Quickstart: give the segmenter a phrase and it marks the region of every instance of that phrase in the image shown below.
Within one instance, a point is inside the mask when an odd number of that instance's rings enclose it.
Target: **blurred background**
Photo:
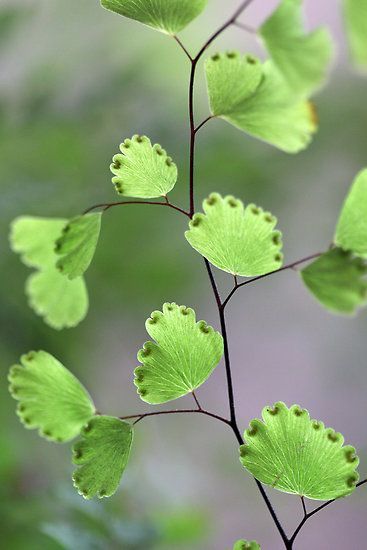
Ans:
[[[90,390],[98,409],[108,414],[125,415],[148,410],[137,395],[132,381],[137,351],[146,338],[144,320],[167,300],[194,307],[199,317],[218,327],[217,313],[203,264],[182,236],[187,222],[173,211],[143,207],[112,209],[104,216],[101,240],[92,266],[87,273],[91,307],[87,319],[75,329],[56,332],[44,325],[27,306],[23,288],[28,271],[9,250],[7,239],[9,221],[20,214],[71,217],[97,202],[116,201],[108,163],[123,139],[142,132],[166,147],[179,166],[180,178],[171,200],[186,207],[188,138],[187,101],[188,63],[174,40],[101,9],[97,0],[0,0],[0,140],[1,224],[0,287],[1,358],[0,493],[1,539],[6,549],[78,549],[229,550],[238,538],[258,539],[264,550],[278,550],[283,547],[252,479],[239,464],[237,444],[230,430],[208,418],[179,416],[147,419],[138,425],[132,458],[117,495],[108,501],[86,502],[72,489],[70,447],[49,444],[21,426],[14,413],[15,405],[7,393],[6,372],[26,350],[43,348],[58,357]],[[235,194],[246,202],[255,202],[277,215],[284,237],[287,262],[328,248],[344,195],[357,171],[367,165],[367,80],[350,68],[338,2],[310,0],[305,2],[310,25],[329,24],[337,45],[337,57],[328,87],[316,98],[321,128],[309,150],[293,157],[247,137],[220,120],[209,123],[198,137],[197,204],[212,191]],[[287,272],[242,289],[227,310],[240,430],[268,404],[281,400],[308,408],[312,416],[341,431],[361,456],[360,474],[366,476],[367,313],[349,320],[326,313],[304,289],[296,272]],[[309,522],[299,537],[297,549],[366,549],[366,489],[361,488],[351,497],[332,505]],[[210,0],[208,10],[183,33],[182,40],[194,52],[232,12],[239,0]],[[223,365],[197,394],[205,407],[225,415],[228,411]],[[212,48],[233,48],[265,56],[255,37],[233,27]],[[271,498],[289,532],[302,516],[299,499],[272,491]],[[241,20],[256,27],[278,2],[255,2]],[[197,116],[199,121],[209,114],[202,69],[197,86]],[[232,280],[218,275],[223,293],[228,290]],[[179,408],[192,405],[188,398],[176,403]]]

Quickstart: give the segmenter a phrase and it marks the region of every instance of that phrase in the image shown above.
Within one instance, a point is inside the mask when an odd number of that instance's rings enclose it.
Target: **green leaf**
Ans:
[[[78,435],[82,427],[95,413],[93,402],[85,389],[73,374],[69,371],[54,357],[44,351],[31,352],[21,357],[20,364],[12,367],[9,374],[10,390],[13,397],[19,401],[17,413],[25,427],[31,429],[38,428],[40,435],[51,441],[64,442],[74,438]]]
[[[174,35],[183,29],[194,19],[202,13],[207,4],[207,0],[101,0],[102,6],[107,9],[126,17],[140,22],[159,31],[170,35]]]
[[[100,213],[93,213],[74,218],[64,226],[62,235],[56,242],[55,252],[63,257],[57,261],[56,267],[71,280],[82,275],[88,268],[93,258],[99,238],[102,214]]]
[[[11,224],[10,237],[10,242],[12,250],[20,255],[22,261],[27,267],[42,268],[54,265],[56,260],[54,252],[54,244],[68,220],[62,219],[42,218],[26,216],[17,217]]]
[[[354,314],[358,308],[367,304],[367,264],[362,259],[353,257],[351,253],[346,252],[339,248],[336,248],[324,254],[311,264],[301,271],[301,276],[306,286],[314,296],[321,304],[334,313],[349,314]]]
[[[255,541],[238,540],[235,544],[233,548],[233,550],[261,550],[261,548],[259,544]]]
[[[116,491],[129,459],[133,437],[133,430],[131,425],[114,417],[106,416],[96,416],[82,429],[82,439],[73,445],[73,462],[78,466],[73,475],[73,482],[79,493],[88,500],[96,496],[100,498],[112,496]]]
[[[79,277],[71,281],[65,277],[55,268],[52,267],[33,274],[26,280],[26,294],[31,308],[51,327],[58,330],[75,327],[85,318],[88,310],[88,295],[84,279]]]
[[[281,253],[282,245],[282,236],[280,232],[274,230],[277,220],[273,215],[250,203],[246,208],[241,201],[231,196],[223,197],[219,194],[213,193],[203,203],[204,214],[195,214],[189,225],[190,230],[185,233],[186,238],[191,246],[218,268],[232,274],[248,277],[260,275],[279,269],[282,265],[283,257]]]
[[[289,410],[284,403],[278,402],[272,407],[265,407],[262,412],[263,422],[257,419],[251,421],[249,428],[244,434],[246,442],[240,449],[242,465],[258,480],[281,491],[307,497],[316,500],[325,500],[334,499],[348,495],[353,492],[359,477],[356,471],[359,461],[352,446],[343,446],[344,440],[342,435],[329,428],[325,428],[322,422],[311,420],[308,411],[294,404]]]
[[[345,250],[350,251],[363,258],[367,258],[367,168],[358,174],[351,188],[343,206],[341,214],[336,228],[335,243]]]
[[[349,39],[350,47],[353,58],[358,65],[367,66],[367,43],[366,39],[367,33],[367,0],[344,0],[344,14],[347,32]]]
[[[43,317],[45,322],[53,328],[58,329],[73,327],[85,318],[88,308],[88,295],[84,280],[81,276],[71,281],[64,277],[55,266],[58,258],[55,252],[55,241],[60,235],[68,220],[31,217],[26,216],[15,219],[11,225],[10,241],[12,250],[20,254],[22,262],[29,267],[33,267],[39,270],[27,279],[26,286],[26,294],[28,298],[30,307],[39,315]]]
[[[210,98],[224,96],[233,109],[220,116],[220,117],[241,130],[252,136],[271,144],[288,153],[296,153],[308,146],[317,128],[317,120],[313,105],[309,102],[299,98],[291,89],[272,61],[265,62],[262,67],[262,79],[256,90],[250,95],[239,102],[237,90],[241,79],[243,70],[238,63],[225,57],[216,55],[212,58],[212,62],[230,65],[232,69],[222,70],[222,77],[213,78],[214,70],[211,68],[207,76]],[[206,67],[213,67],[211,63]],[[219,75],[220,71],[215,74]]]
[[[222,116],[233,112],[256,91],[261,81],[263,74],[262,65],[260,61],[252,56],[248,55],[242,56],[237,52],[229,52],[225,54],[217,54],[206,60],[205,67],[209,99],[210,103],[211,111],[214,116]]]
[[[111,172],[116,175],[112,179],[118,193],[123,196],[141,198],[150,198],[165,197],[168,192],[172,190],[177,180],[177,167],[161,146],[157,144],[152,146],[150,139],[145,136],[134,135],[131,139],[127,139],[119,146],[122,154],[118,154],[113,157],[113,162],[110,167]]]
[[[289,85],[297,94],[308,95],[312,93],[324,83],[327,75],[327,69],[332,57],[333,46],[330,34],[326,29],[319,29],[307,34],[304,28],[302,14],[302,6],[303,0],[282,0],[278,7],[261,27],[260,33],[274,62],[283,75]]]
[[[138,361],[143,364],[135,369],[135,382],[139,394],[143,401],[152,404],[160,404],[176,399],[193,391],[204,383],[218,364],[223,354],[223,340],[221,335],[203,321],[196,322],[195,312],[191,309],[184,306],[179,306],[174,303],[164,303],[162,312],[156,310],[146,322],[146,330],[156,342],[146,342],[138,354]]]

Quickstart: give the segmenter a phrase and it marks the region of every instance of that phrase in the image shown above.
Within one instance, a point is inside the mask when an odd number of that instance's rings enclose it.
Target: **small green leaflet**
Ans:
[[[67,222],[65,219],[54,219],[23,216],[16,219],[11,223],[10,242],[12,250],[19,254],[23,263],[29,267],[33,267],[38,270],[28,278],[26,284],[26,292],[30,306],[37,314],[42,316],[47,324],[56,329],[74,327],[85,317],[88,309],[88,295],[84,280],[80,277],[70,281],[59,272],[55,265],[58,258],[55,252],[55,241],[60,235]]]
[[[367,33],[367,0],[344,0],[344,17],[352,55],[357,65],[367,66],[367,43],[366,39]]]
[[[231,196],[223,197],[217,193],[213,193],[203,203],[204,214],[195,214],[189,225],[189,230],[184,234],[191,246],[218,268],[232,274],[248,277],[262,275],[278,269],[282,266],[283,256],[281,252],[282,246],[282,234],[274,229],[278,220],[273,215],[250,203],[246,208],[241,201]]]
[[[98,241],[101,227],[101,213],[93,213],[73,218],[63,229],[62,235],[56,242],[55,250],[58,255],[63,256],[57,262],[56,267],[71,280],[81,276],[88,268],[93,258]]]
[[[359,461],[353,446],[343,446],[344,437],[330,428],[326,428],[322,422],[311,420],[308,411],[294,404],[290,409],[282,402],[278,402],[272,407],[265,407],[262,412],[263,421],[256,419],[251,421],[249,428],[244,435],[247,444],[240,447],[241,463],[258,480],[278,490],[316,500],[330,500],[349,495],[354,491],[359,478],[357,471]]]
[[[233,550],[261,550],[261,548],[259,544],[255,541],[254,541],[238,540],[233,547]]]
[[[21,357],[20,364],[12,367],[9,374],[10,392],[15,399],[19,401],[17,413],[25,427],[31,429],[38,428],[40,435],[51,441],[64,442],[74,438],[78,435],[83,425],[85,425],[95,413],[94,405],[88,393],[75,376],[62,365],[55,357],[44,351],[32,352]]]
[[[264,63],[262,67],[262,75],[260,83],[255,87],[258,63],[256,59],[248,86],[238,86],[243,77],[245,61],[240,62],[237,56],[231,57],[216,54],[206,65],[206,72],[209,96],[212,108],[224,107],[217,98],[223,96],[231,107],[231,110],[226,109],[226,113],[219,116],[234,126],[252,136],[271,144],[288,153],[296,153],[306,148],[309,144],[317,128],[317,119],[313,105],[309,102],[302,99],[290,89],[289,85],[271,60]],[[218,63],[219,69],[215,71],[213,63]],[[251,94],[251,87],[256,88]]]
[[[201,14],[207,4],[207,0],[101,0],[101,5],[105,8],[125,17],[138,21],[161,32],[171,35],[175,35],[183,29],[194,19]]]
[[[81,322],[86,316],[89,302],[87,289],[83,278],[79,277],[71,281],[65,277],[53,266],[44,270],[36,272],[28,277],[25,287],[25,291],[28,298],[29,306],[51,327],[57,330],[65,328],[72,328]]]
[[[345,250],[353,252],[356,255],[367,259],[367,169],[363,169],[357,176],[347,196],[340,215],[336,230],[335,243]]]
[[[193,310],[184,306],[179,306],[174,303],[164,303],[163,312],[157,311],[153,312],[146,323],[147,332],[156,342],[146,342],[138,354],[138,361],[143,364],[135,369],[135,384],[143,401],[152,404],[164,403],[181,397],[195,390],[205,382],[219,362],[223,354],[223,337],[204,321],[196,322],[196,316]]]
[[[339,248],[335,248],[321,256],[308,266],[301,271],[301,276],[306,286],[309,290],[320,303],[329,310],[335,313],[346,314],[352,314],[356,313],[357,309],[367,304],[367,263],[359,258],[353,257],[351,253],[344,251]]]
[[[302,6],[303,0],[282,0],[278,7],[262,26],[260,33],[274,62],[291,88],[295,93],[305,96],[311,94],[323,84],[327,76],[327,69],[332,57],[333,47],[331,36],[326,29],[318,29],[308,34],[305,32],[302,17]]]
[[[75,443],[73,447],[73,463],[79,466],[73,474],[73,482],[79,493],[86,499],[110,497],[116,492],[122,476],[128,462],[133,438],[133,430],[131,425],[114,417],[106,416],[94,416],[82,430],[81,434],[82,439]]]
[[[205,65],[208,92],[211,111],[214,116],[221,116],[232,113],[234,111],[255,92],[259,85],[263,75],[262,64],[257,58],[249,55],[241,56],[237,51],[221,54],[217,54],[206,60]]]
[[[141,198],[150,198],[165,197],[168,192],[172,190],[177,180],[177,167],[161,146],[157,144],[152,146],[150,139],[145,136],[134,135],[131,139],[127,139],[119,146],[122,154],[118,154],[113,157],[113,162],[110,167],[112,173],[115,175],[112,180],[118,193],[123,196]]]

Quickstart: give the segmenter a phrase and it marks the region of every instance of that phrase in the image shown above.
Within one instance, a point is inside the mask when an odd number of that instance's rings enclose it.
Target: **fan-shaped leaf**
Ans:
[[[93,258],[99,237],[101,225],[102,213],[92,213],[83,216],[79,216],[73,219],[64,226],[62,236],[57,240],[55,249],[56,253],[62,256],[57,262],[56,267],[71,280],[82,275],[88,268]]]
[[[55,266],[58,258],[55,252],[55,243],[67,221],[63,219],[53,219],[30,217],[25,216],[15,219],[11,226],[10,241],[12,249],[20,254],[22,262],[27,266],[37,268],[37,272],[28,278],[26,284],[26,293],[29,300],[29,304],[37,314],[42,316],[47,324],[56,329],[76,326],[86,315],[88,308],[88,295],[84,279],[79,277],[71,281],[62,275]]]
[[[335,243],[340,246],[345,250],[350,251],[363,258],[367,258],[367,168],[358,174],[351,188],[343,206],[336,230]]]
[[[54,253],[54,243],[60,234],[67,221],[66,219],[41,218],[28,216],[23,216],[15,219],[11,224],[10,237],[10,242],[12,250],[20,255],[21,260],[27,267],[42,268],[54,265],[56,260]]]
[[[318,29],[308,34],[304,29],[302,18],[302,6],[303,0],[282,0],[279,6],[262,26],[260,30],[261,35],[274,62],[285,78],[290,87],[298,94],[309,95],[322,85],[325,80],[328,66],[332,56],[333,46],[330,34],[326,29]]]
[[[328,500],[345,496],[353,492],[359,477],[356,471],[359,461],[352,446],[343,446],[344,440],[342,435],[329,428],[325,428],[322,422],[311,420],[307,411],[294,404],[289,410],[284,403],[280,402],[271,407],[265,407],[262,412],[263,422],[257,419],[251,421],[249,429],[245,433],[246,444],[240,447],[242,465],[260,481],[281,491],[298,495],[317,500]]]
[[[205,64],[208,91],[210,102],[211,111],[214,116],[222,116],[233,112],[256,91],[261,81],[263,74],[262,64],[259,60],[249,55],[242,56],[237,52],[229,52],[225,54],[217,54],[208,59]]]
[[[241,201],[231,196],[222,197],[216,193],[212,193],[203,203],[204,214],[195,214],[189,225],[190,229],[185,234],[186,238],[192,247],[217,267],[234,275],[238,275],[247,277],[261,275],[278,269],[282,266],[283,257],[281,253],[282,243],[281,233],[274,230],[278,219],[252,204],[245,207]]]
[[[230,59],[225,56],[215,55],[207,65],[207,79],[212,108],[224,108],[222,103],[217,99],[213,102],[214,98],[224,97],[231,109],[226,109],[225,113],[219,116],[239,129],[254,137],[269,143],[288,153],[296,153],[308,146],[317,127],[317,121],[313,105],[302,99],[292,91],[280,72],[270,60],[264,63],[262,67],[262,80],[256,89],[250,94],[251,87],[255,87],[259,62],[255,60],[248,87],[243,84],[241,88],[239,84],[243,77],[245,61],[239,63],[237,58]],[[213,71],[214,63],[222,66],[222,70]],[[246,90],[241,101],[240,95]]]
[[[19,401],[17,413],[24,425],[30,429],[38,428],[40,435],[52,441],[62,442],[72,439],[78,435],[82,427],[95,413],[93,402],[85,389],[73,374],[69,371],[53,356],[43,351],[29,353],[21,357],[20,364],[12,367],[9,374],[10,390],[13,397]]]
[[[344,0],[344,11],[346,27],[349,39],[350,47],[353,58],[358,65],[367,66],[367,43],[366,39],[367,33],[367,0]]]
[[[235,544],[233,548],[233,550],[261,550],[261,548],[259,544],[255,541],[238,540]]]
[[[111,172],[116,175],[112,179],[118,193],[124,196],[142,198],[148,198],[165,197],[169,191],[171,191],[177,180],[177,168],[170,157],[168,157],[166,152],[160,145],[156,144],[152,146],[151,141],[145,136],[139,136],[135,135],[132,139],[127,139],[119,146],[122,154],[118,154],[113,157],[113,162],[110,167]]]
[[[335,313],[348,314],[354,314],[359,307],[367,304],[367,264],[362,259],[353,257],[351,253],[346,252],[339,248],[335,248],[323,255],[300,272],[305,285],[319,302],[328,309]]]
[[[184,306],[179,306],[174,303],[166,303],[163,307],[163,313],[156,310],[146,322],[146,330],[156,342],[146,342],[138,354],[138,360],[143,366],[136,367],[135,374],[135,382],[139,394],[144,401],[153,404],[163,403],[176,399],[193,391],[205,382],[219,362],[223,353],[223,340],[221,335],[203,321],[196,322],[195,312],[191,309]]]
[[[207,4],[207,0],[101,0],[102,6],[125,17],[135,20],[164,33],[174,35],[179,32],[184,28],[203,11]]]
[[[30,307],[51,327],[58,330],[75,327],[85,318],[88,310],[88,295],[84,279],[79,277],[71,281],[65,277],[55,268],[51,267],[33,274],[28,277],[25,288]]]
[[[133,430],[131,425],[114,417],[106,416],[96,416],[82,429],[82,439],[73,445],[73,462],[79,466],[73,474],[73,482],[79,493],[88,500],[96,496],[100,498],[112,496],[116,491],[129,459],[133,436]]]

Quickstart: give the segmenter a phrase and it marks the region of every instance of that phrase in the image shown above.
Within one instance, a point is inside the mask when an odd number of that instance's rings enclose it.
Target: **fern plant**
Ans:
[[[101,0],[104,8],[164,33],[175,40],[188,58],[190,67],[189,88],[189,209],[173,204],[168,197],[178,180],[178,168],[165,149],[145,136],[136,135],[123,141],[111,164],[112,181],[122,201],[97,205],[69,220],[21,216],[11,225],[10,244],[25,265],[35,270],[27,280],[25,289],[31,307],[54,329],[74,327],[84,319],[88,308],[88,293],[83,276],[92,261],[98,242],[103,214],[113,207],[144,204],[173,209],[187,220],[186,241],[203,259],[218,310],[220,332],[198,319],[194,310],[184,305],[166,303],[151,314],[146,323],[149,339],[138,352],[133,382],[143,402],[158,405],[192,394],[194,406],[189,409],[153,410],[117,418],[97,411],[88,392],[67,368],[47,351],[27,352],[9,372],[10,392],[18,402],[17,413],[26,428],[37,429],[42,437],[59,444],[79,438],[72,448],[72,458],[76,466],[72,482],[85,499],[111,497],[117,489],[129,459],[135,429],[140,421],[151,416],[174,414],[206,415],[232,429],[242,466],[253,477],[285,548],[293,549],[298,534],[308,520],[337,499],[350,495],[367,480],[359,480],[358,468],[359,460],[354,446],[344,444],[344,436],[314,419],[306,409],[296,404],[287,405],[280,401],[264,407],[260,419],[252,419],[243,435],[237,419],[226,323],[226,308],[233,296],[246,285],[299,266],[301,280],[317,301],[331,312],[344,315],[354,314],[367,303],[367,169],[362,169],[355,179],[343,205],[330,249],[284,265],[281,234],[276,217],[259,206],[213,192],[204,200],[201,213],[196,204],[195,156],[197,134],[212,118],[222,119],[240,130],[289,154],[294,154],[308,147],[318,126],[316,110],[310,98],[325,83],[333,52],[332,40],[326,28],[307,33],[302,19],[302,0],[283,0],[258,30],[251,29],[238,19],[253,0],[245,0],[235,12],[206,42],[195,57],[191,55],[178,36],[179,32],[204,11],[208,0]],[[195,82],[199,63],[217,37],[233,25],[258,34],[269,57],[263,62],[252,54],[233,51],[215,53],[205,59],[205,72],[211,114],[200,123],[196,122],[194,103]],[[367,0],[343,0],[345,20],[354,59],[359,66],[367,65]],[[227,381],[229,416],[224,417],[203,407],[195,392],[215,371],[223,357]],[[305,516],[291,535],[287,534],[271,501],[272,489],[300,497]],[[233,288],[226,297],[218,289],[214,267],[225,272],[233,279]],[[240,540],[234,543],[234,550],[260,548],[261,541]],[[307,499],[324,502],[311,508]]]

